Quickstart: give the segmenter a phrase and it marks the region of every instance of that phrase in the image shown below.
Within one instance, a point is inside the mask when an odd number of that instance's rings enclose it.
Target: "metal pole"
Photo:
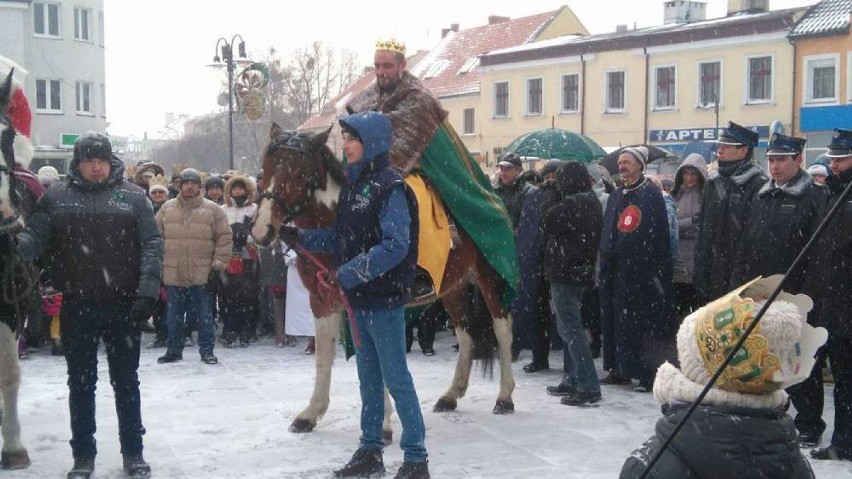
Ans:
[[[234,69],[233,50],[233,42],[228,47],[227,63],[228,79],[228,124],[229,146],[229,169],[234,170],[234,159],[233,136],[233,94],[232,90],[233,86],[233,73]]]

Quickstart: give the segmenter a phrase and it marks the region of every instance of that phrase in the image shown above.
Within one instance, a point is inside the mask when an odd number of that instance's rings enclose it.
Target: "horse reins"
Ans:
[[[356,319],[350,304],[340,289],[329,284],[323,276],[327,276],[330,271],[322,262],[299,243],[294,243],[292,248],[296,250],[298,254],[303,256],[311,262],[318,270],[317,275],[317,279],[320,285],[320,288],[337,295],[337,298],[330,299],[339,299],[346,309],[354,343],[357,349],[361,347],[361,343],[359,330]]]

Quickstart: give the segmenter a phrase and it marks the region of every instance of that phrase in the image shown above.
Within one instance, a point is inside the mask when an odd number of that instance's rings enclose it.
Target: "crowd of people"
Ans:
[[[784,274],[852,179],[852,130],[837,129],[826,154],[831,164],[804,168],[804,139],[774,133],[767,148],[768,176],[753,160],[758,134],[731,121],[718,140],[714,169],[699,155],[686,156],[671,179],[645,174],[650,152],[643,146],[621,148],[617,157],[617,178],[601,165],[550,159],[537,172],[524,170],[522,159],[511,153],[500,159],[494,185],[514,229],[520,278],[511,308],[514,321],[513,357],[530,348],[533,359],[522,370],[531,374],[548,369],[551,348],[563,349],[563,380],[544,391],[569,406],[587,406],[603,400],[603,386],[631,385],[638,394],[652,392],[664,405],[665,425],[683,414],[682,402],[708,378],[689,365],[703,361],[695,351],[696,311],[757,276]],[[158,364],[182,362],[184,349],[197,344],[201,362],[215,365],[216,323],[222,324],[218,342],[227,347],[247,347],[261,334],[272,334],[278,347],[294,345],[296,336],[311,336],[306,291],[292,265],[294,254],[282,245],[262,248],[251,239],[250,226],[264,178],[234,171],[210,176],[188,167],[169,178],[157,163],[140,163],[129,179],[106,136],[90,132],[77,139],[67,179],[61,182],[55,168],[43,167],[37,175],[47,188],[26,228],[15,237],[22,256],[43,266],[43,305],[54,353],[66,356],[74,464],[68,478],[90,477],[96,456],[94,403],[99,339],[103,339],[114,389],[124,467],[128,477],[149,477],[150,467],[143,458],[138,366],[143,328],[155,333],[149,348],[166,348]],[[415,281],[418,230],[416,198],[391,163],[397,155],[423,155],[426,145],[408,154],[407,128],[418,139],[416,127],[433,126],[425,141],[439,137],[440,106],[405,69],[404,45],[380,41],[376,53],[376,86],[341,123],[348,179],[339,200],[336,224],[329,230],[281,228],[286,244],[300,243],[310,249],[337,251],[343,261],[324,279],[351,302],[362,343],[356,355],[362,400],[362,436],[354,456],[334,477],[383,474],[381,418],[367,411],[383,410],[382,384],[388,387],[400,413],[405,462],[396,477],[429,478],[423,418],[405,356],[414,339],[411,330],[406,343],[403,310]],[[808,379],[784,392],[770,387],[748,392],[717,393],[710,405],[741,408],[704,411],[697,438],[723,441],[743,430],[712,426],[719,416],[746,417],[778,447],[772,451],[787,461],[764,461],[767,470],[780,466],[789,477],[810,477],[798,446],[819,446],[824,429],[822,367],[828,357],[835,384],[835,428],[829,445],[811,452],[812,458],[852,460],[852,283],[852,213],[849,200],[784,285],[787,292],[808,294],[816,304],[807,322],[828,328],[829,339]],[[407,108],[432,112],[437,118],[408,126],[393,106],[413,92],[420,92]],[[421,351],[431,355],[436,319],[446,316],[432,307],[420,317]],[[705,470],[707,461],[686,457],[663,463],[663,471]],[[734,470],[750,449],[744,447],[720,461]],[[622,474],[629,478],[645,464],[628,461]],[[600,355],[607,375],[599,379],[593,359]],[[770,350],[790,338],[767,335]],[[657,437],[636,456],[646,456],[660,445]],[[792,423],[786,413],[788,395],[797,413]]]
[[[602,400],[601,385],[629,385],[637,392],[657,392],[657,369],[665,362],[678,364],[677,330],[686,316],[755,277],[786,273],[852,176],[852,131],[837,129],[826,154],[831,167],[819,164],[804,168],[804,139],[774,133],[767,147],[767,173],[753,160],[758,134],[731,121],[717,142],[717,161],[710,164],[699,154],[690,154],[680,163],[672,181],[644,173],[649,151],[643,146],[621,148],[618,153],[618,181],[601,165],[549,160],[537,172],[524,169],[520,158],[512,152],[501,159],[494,176],[495,190],[502,197],[515,229],[521,278],[519,294],[513,306],[514,332],[513,357],[530,348],[533,360],[522,368],[527,374],[549,369],[549,348],[563,348],[563,380],[545,390],[566,405],[588,405]],[[828,356],[835,383],[835,429],[829,445],[810,452],[814,459],[852,459],[852,438],[848,338],[850,283],[849,202],[845,203],[840,214],[785,282],[785,291],[808,294],[817,306],[807,315],[809,324],[828,328],[829,343],[819,350],[817,363],[808,379],[786,390],[796,411],[794,440],[803,447],[818,447],[826,426],[823,416],[823,367]],[[606,377],[596,377],[592,359],[602,353]]]

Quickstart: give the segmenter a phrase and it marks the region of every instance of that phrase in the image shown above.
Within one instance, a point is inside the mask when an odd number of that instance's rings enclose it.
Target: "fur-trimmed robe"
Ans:
[[[417,166],[421,156],[447,114],[441,107],[438,101],[415,76],[406,71],[400,82],[391,93],[382,92],[375,82],[358,94],[346,107],[352,114],[369,110],[378,111],[385,114],[390,118],[393,129],[393,140],[390,152],[391,165],[404,176]]]

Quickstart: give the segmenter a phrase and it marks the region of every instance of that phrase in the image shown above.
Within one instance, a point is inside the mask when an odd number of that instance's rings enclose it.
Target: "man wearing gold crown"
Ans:
[[[506,282],[503,298],[504,305],[508,305],[515,295],[515,287],[519,280],[512,226],[503,203],[494,192],[489,180],[483,173],[446,118],[447,114],[438,101],[417,78],[406,70],[405,45],[397,40],[378,40],[374,60],[376,81],[354,97],[346,107],[349,114],[372,110],[382,112],[389,117],[393,130],[393,140],[390,151],[390,165],[402,174],[415,191],[420,209],[425,210],[429,201],[438,213],[446,218],[442,205],[448,207],[452,217],[472,239],[484,256]],[[422,264],[422,258],[432,256],[448,257],[450,243],[449,228],[439,226],[434,235],[445,233],[446,240],[436,241],[433,235],[429,245],[445,245],[444,251],[422,251],[417,263],[428,271],[438,292],[445,262],[438,261],[437,268]],[[431,202],[430,192],[421,193],[413,180],[428,189],[421,177],[425,177],[441,199]],[[429,215],[421,214],[421,237],[430,231],[424,221]]]

